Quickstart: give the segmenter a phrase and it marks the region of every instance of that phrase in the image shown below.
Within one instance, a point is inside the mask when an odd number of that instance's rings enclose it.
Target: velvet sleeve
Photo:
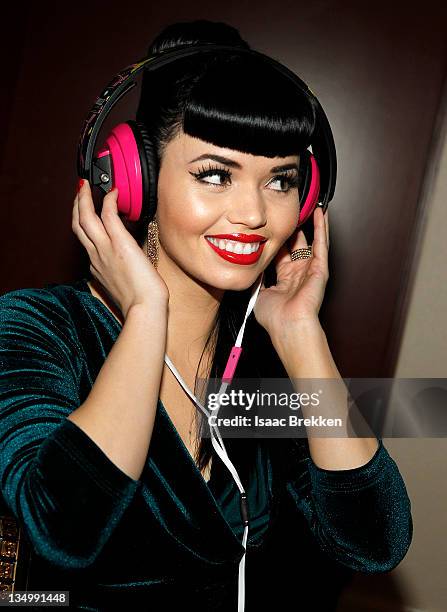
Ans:
[[[410,501],[404,483],[397,466],[380,439],[374,456],[363,466],[345,470],[328,470],[318,467],[313,461],[309,453],[305,456],[302,451],[296,478],[289,481],[286,486],[297,506],[303,513],[320,546],[330,557],[354,570],[366,573],[378,573],[390,571],[398,565],[405,555],[411,543],[413,530]],[[309,447],[306,439],[302,448]],[[299,441],[294,440],[296,449]]]
[[[76,568],[88,566],[95,560],[134,496],[138,483],[119,469],[84,431],[66,417],[80,405],[78,385],[82,365],[72,323],[65,309],[50,292],[40,289],[21,289],[0,296],[0,478],[2,495],[8,507],[24,529],[32,546],[39,555],[61,567]]]

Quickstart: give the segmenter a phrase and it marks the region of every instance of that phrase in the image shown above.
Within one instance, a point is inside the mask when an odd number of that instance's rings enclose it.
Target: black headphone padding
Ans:
[[[151,221],[155,215],[157,203],[157,179],[159,167],[156,148],[145,127],[141,122],[130,120],[126,122],[132,130],[139,151],[142,179],[143,196],[142,209],[142,215],[145,215],[147,210],[148,221]]]

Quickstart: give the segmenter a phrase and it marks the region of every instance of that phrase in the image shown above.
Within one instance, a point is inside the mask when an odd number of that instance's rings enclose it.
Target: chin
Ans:
[[[171,258],[184,273],[199,284],[218,290],[244,291],[254,284],[264,268],[258,265],[254,266],[250,266],[230,264],[231,268],[224,265],[207,265],[203,262],[196,266],[191,267],[190,262],[185,262],[178,259]]]
[[[252,269],[251,273],[246,270],[236,270],[229,273],[216,273],[212,275],[208,274],[201,279],[200,280],[213,288],[222,290],[243,291],[252,286],[256,281],[262,270],[256,272]]]

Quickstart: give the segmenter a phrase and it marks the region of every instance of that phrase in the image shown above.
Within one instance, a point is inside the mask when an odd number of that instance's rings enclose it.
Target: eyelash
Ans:
[[[209,183],[202,180],[204,178],[208,176],[218,175],[227,179],[227,180],[231,178],[232,174],[230,170],[217,167],[210,164],[207,170],[203,166],[198,173],[190,172],[191,175],[199,182],[204,182],[208,185],[216,187],[220,187],[224,186],[213,183]],[[288,187],[286,190],[272,190],[280,193],[288,193],[290,189],[297,188],[299,182],[298,175],[292,171],[286,171],[273,177],[272,180],[274,182],[281,179],[287,181]]]

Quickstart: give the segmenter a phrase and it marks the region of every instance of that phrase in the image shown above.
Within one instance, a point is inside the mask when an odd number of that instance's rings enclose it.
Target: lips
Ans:
[[[260,242],[264,242],[268,239],[263,236],[255,234],[232,233],[234,234],[229,234],[209,235],[209,237],[220,239],[225,239],[243,242],[244,243]]]
[[[240,240],[242,242],[260,242],[260,238],[262,240],[257,251],[249,254],[235,253],[224,250],[213,244],[209,240],[205,240],[213,250],[222,258],[232,263],[243,265],[249,265],[257,262],[264,248],[266,239],[263,237],[255,235],[251,235],[250,236],[244,235],[246,237],[250,238],[250,240]],[[210,236],[217,239],[238,240],[240,239],[235,238],[236,234],[224,234],[220,235]],[[257,239],[251,240],[252,236]]]

